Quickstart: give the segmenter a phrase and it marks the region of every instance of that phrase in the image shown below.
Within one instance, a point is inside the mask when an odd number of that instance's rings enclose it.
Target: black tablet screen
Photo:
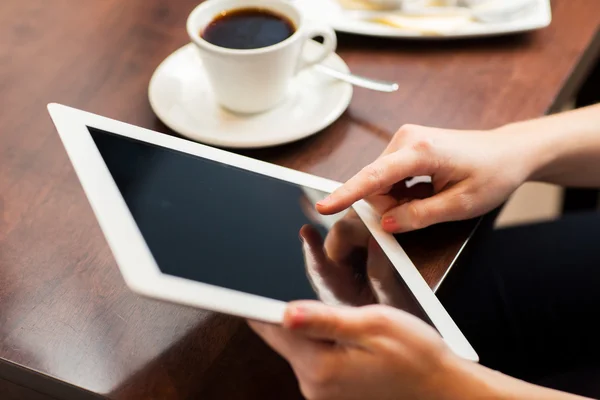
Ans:
[[[353,210],[326,219],[314,211],[314,201],[327,195],[297,185],[202,158],[96,129],[88,128],[106,164],[162,273],[284,301],[303,299],[320,299],[326,302],[359,306],[379,302],[406,309],[429,322],[427,317],[387,258],[374,242],[364,224]]]

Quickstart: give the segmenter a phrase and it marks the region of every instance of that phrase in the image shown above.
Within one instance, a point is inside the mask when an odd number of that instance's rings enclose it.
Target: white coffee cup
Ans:
[[[286,97],[291,81],[299,71],[322,61],[335,50],[337,42],[335,33],[331,28],[323,25],[316,25],[305,20],[300,11],[288,1],[282,0],[207,0],[196,7],[189,16],[187,22],[188,34],[197,47],[216,99],[223,107],[239,113],[255,113],[269,110],[274,107]],[[257,8],[270,11],[288,18],[294,25],[296,29],[292,35],[283,41],[267,47],[245,50],[227,48],[214,45],[203,39],[201,35],[207,25],[224,12],[249,8]],[[304,46],[307,41],[319,36],[324,38],[322,50],[317,56],[308,58],[304,52]]]

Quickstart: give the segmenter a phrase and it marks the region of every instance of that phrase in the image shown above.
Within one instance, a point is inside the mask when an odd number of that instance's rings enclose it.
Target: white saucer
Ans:
[[[177,50],[165,59],[158,67],[151,78],[149,86],[149,101],[154,112],[163,123],[173,130],[190,139],[219,147],[238,148],[253,148],[273,146],[291,142],[310,136],[331,124],[347,109],[352,96],[352,85],[336,80],[312,69],[308,69],[300,73],[291,85],[288,97],[276,108],[265,113],[250,115],[240,115],[221,108],[215,101],[200,58],[194,45],[190,43]],[[323,63],[344,72],[350,71],[344,61],[337,54],[333,54]],[[317,52],[321,45],[313,40],[306,44],[306,52]]]

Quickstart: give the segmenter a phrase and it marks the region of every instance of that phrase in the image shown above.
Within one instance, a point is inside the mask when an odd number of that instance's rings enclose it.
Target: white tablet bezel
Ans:
[[[49,104],[48,109],[66,150],[127,285],[134,292],[149,297],[252,319],[275,323],[281,323],[286,303],[276,300],[167,275],[161,273],[143,237],[94,142],[87,127],[91,127],[194,155],[325,192],[333,192],[340,183],[185,140],[58,104]],[[359,201],[354,207],[399,273],[438,331],[455,353],[466,359],[477,361],[478,356],[394,237],[381,229],[377,215],[365,201]]]

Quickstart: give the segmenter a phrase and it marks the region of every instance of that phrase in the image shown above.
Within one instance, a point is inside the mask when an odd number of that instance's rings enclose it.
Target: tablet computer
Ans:
[[[406,310],[432,325],[459,356],[477,361],[476,353],[393,236],[381,230],[378,216],[366,202],[360,200],[350,209],[334,216],[322,216],[315,211],[313,204],[337,188],[340,183],[278,166],[57,104],[50,104],[48,108],[69,157],[125,281],[132,291],[147,297],[272,323],[281,323],[287,302],[302,299],[316,299],[331,304],[354,306],[381,303]]]

